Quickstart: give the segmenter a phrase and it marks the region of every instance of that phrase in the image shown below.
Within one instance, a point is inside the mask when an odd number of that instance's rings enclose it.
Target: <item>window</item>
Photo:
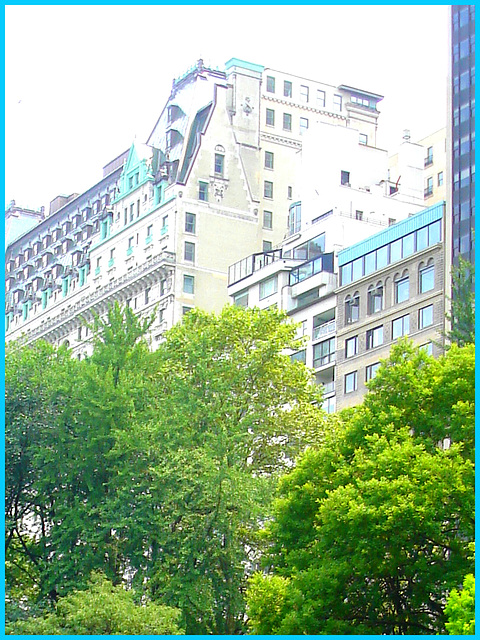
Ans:
[[[378,362],[366,366],[365,371],[365,381],[367,382],[373,379],[375,376],[380,366],[380,362]]]
[[[134,244],[134,238],[133,236],[128,239],[128,249],[132,249]]]
[[[275,118],[275,111],[272,109],[268,109],[267,107],[266,112],[266,125],[269,126],[274,126]]]
[[[404,275],[395,279],[394,288],[395,286],[395,303],[401,303],[409,299],[409,279],[408,275]]]
[[[426,155],[424,166],[427,167],[433,164],[433,147],[431,146],[427,148],[427,157]]]
[[[383,285],[378,283],[375,287],[371,286],[368,291],[367,298],[367,304],[368,314],[373,314],[382,311],[383,307]]]
[[[183,291],[184,293],[193,294],[194,292],[194,276],[188,275],[184,275],[183,280]]]
[[[224,161],[225,157],[223,154],[215,153],[215,155],[214,170],[215,174],[223,176],[224,172]]]
[[[243,307],[244,308],[248,307],[248,290],[243,292],[239,293],[234,296],[234,302],[235,306]]]
[[[358,336],[353,336],[355,337],[350,338],[345,341],[345,358],[349,358],[352,357],[358,353]]]
[[[272,229],[273,225],[273,215],[271,211],[268,211],[264,210],[263,213],[263,228],[270,229]]]
[[[419,329],[423,329],[429,326],[433,325],[433,304],[428,306],[420,309],[419,312]]]
[[[320,108],[324,108],[325,106],[325,91],[321,90],[317,90],[317,107]]]
[[[434,287],[434,266],[431,262],[427,265],[421,265],[419,271],[419,292],[424,293],[433,289]]]
[[[271,251],[272,249],[272,241],[264,240],[263,241],[262,249],[265,253],[267,251]]]
[[[287,189],[287,197],[288,199],[292,199],[293,195],[293,191],[292,186],[288,186]]]
[[[130,205],[130,209],[129,220],[131,223],[134,219],[134,203],[131,203]]]
[[[195,244],[191,242],[185,242],[184,247],[184,260],[190,262],[194,262],[195,260]]]
[[[149,225],[147,228],[147,237],[148,237],[152,236],[153,230],[153,225]]]
[[[335,350],[335,346],[336,338],[331,338],[313,346],[313,364],[314,368],[317,368],[335,362],[336,355]]]
[[[367,145],[368,143],[368,137],[366,134],[360,133],[359,136],[359,144],[363,145]]]
[[[185,217],[185,232],[194,234],[196,231],[196,214],[186,212]]]
[[[284,81],[284,97],[288,97],[291,98],[292,96],[292,82],[290,81]]]
[[[355,213],[355,219],[361,221],[363,218],[363,211],[359,210],[356,210]]]
[[[341,170],[341,185],[348,186],[350,186],[350,172]]]
[[[301,117],[300,118],[300,133],[308,129],[309,122],[307,118]]]
[[[307,102],[309,101],[309,87],[304,85],[300,85],[300,97],[302,101]]]
[[[431,196],[433,193],[433,176],[432,178],[431,176],[427,178],[426,185],[424,192],[424,196],[427,197]]]
[[[359,320],[359,305],[360,299],[358,293],[356,293],[351,297],[347,297],[345,301],[345,318],[346,324],[350,324]]]
[[[433,346],[432,342],[428,342],[418,348],[422,349],[427,355],[432,356],[433,354]]]
[[[291,355],[290,357],[292,362],[300,362],[304,364],[306,363],[306,350],[304,349],[302,350],[297,352]]]
[[[267,81],[266,88],[267,92],[274,93],[275,93],[275,78],[271,76],[267,76]]]
[[[301,225],[301,203],[296,203],[291,205],[289,209],[288,226],[290,235],[291,235],[300,231]]]
[[[366,331],[366,349],[368,350],[374,348],[383,344],[383,325]]]
[[[260,291],[259,296],[260,300],[261,300],[270,296],[277,292],[278,283],[278,279],[276,275],[260,283]]]
[[[437,185],[439,186],[443,186],[444,182],[444,172],[442,171],[437,174]]]
[[[339,94],[334,94],[333,101],[334,110],[341,111],[342,107],[342,96],[338,95]]]
[[[396,319],[392,323],[392,341],[400,337],[405,336],[409,334],[409,314]]]
[[[267,198],[272,199],[273,197],[273,182],[268,181],[264,181],[264,197]]]
[[[194,308],[190,306],[182,306],[182,316],[184,316]]]
[[[274,169],[274,156],[273,152],[265,151],[265,162],[264,164],[265,168],[270,169]]]
[[[353,371],[345,375],[344,383],[345,393],[346,394],[351,393],[357,390],[357,371]]]
[[[146,290],[145,288],[145,295],[144,304],[146,305],[149,303],[150,299],[150,294],[151,288],[147,288]]]
[[[287,131],[291,131],[292,129],[292,118],[291,114],[287,113],[283,113],[283,129]]]
[[[204,201],[208,201],[208,183],[200,181],[199,184],[199,194],[198,196],[199,200]]]

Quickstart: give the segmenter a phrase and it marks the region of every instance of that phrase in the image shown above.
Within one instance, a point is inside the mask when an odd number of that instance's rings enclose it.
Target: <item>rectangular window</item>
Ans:
[[[341,170],[341,185],[348,186],[350,186],[350,172]]]
[[[342,96],[337,94],[334,94],[333,101],[333,105],[335,110],[340,111],[342,110]]]
[[[130,206],[130,211],[129,220],[131,223],[134,219],[134,203],[131,203]]]
[[[248,307],[248,290],[243,292],[239,293],[234,296],[234,302],[235,306],[243,307],[244,308]]]
[[[309,87],[304,85],[300,85],[300,97],[302,101],[307,102],[309,101]]]
[[[268,181],[264,181],[264,197],[267,198],[272,199],[273,197],[273,182]]]
[[[405,336],[409,334],[409,314],[396,319],[392,323],[392,341],[400,337]]]
[[[184,316],[194,308],[190,306],[182,306],[182,316]]]
[[[357,390],[357,371],[353,371],[345,375],[344,383],[345,387],[345,394],[351,393]]]
[[[288,186],[287,189],[287,197],[288,199],[292,199],[293,195],[293,191],[292,186]]]
[[[397,304],[409,300],[409,277],[407,276],[402,278],[395,281],[395,301]]]
[[[308,119],[303,117],[300,117],[300,133],[302,133],[306,130],[308,129],[309,123]]]
[[[133,248],[134,244],[134,237],[130,237],[128,240],[128,248],[131,249]]]
[[[405,258],[413,254],[415,249],[415,233],[410,233],[402,238],[402,258]]]
[[[291,114],[287,113],[283,113],[283,129],[287,131],[291,131],[292,129],[292,118]]]
[[[265,151],[265,162],[264,164],[265,168],[270,169],[274,169],[274,156],[273,152]]]
[[[185,232],[194,234],[196,231],[196,214],[186,212],[185,217]]]
[[[291,98],[292,96],[292,82],[290,81],[284,81],[284,97],[288,97]]]
[[[208,183],[200,181],[199,184],[199,192],[198,199],[202,201],[208,201]]]
[[[270,296],[277,292],[278,283],[278,279],[276,275],[261,282],[260,285],[259,299],[261,300]]]
[[[184,293],[193,294],[194,292],[194,276],[188,275],[184,275],[183,280],[183,291]]]
[[[431,196],[433,193],[433,177],[428,177],[426,182],[426,186],[424,192],[424,196],[427,197]]]
[[[427,167],[433,164],[433,147],[431,146],[427,148],[427,155],[425,159],[424,166]]]
[[[273,215],[271,211],[268,211],[264,210],[263,213],[263,228],[270,229],[272,229],[273,225]]]
[[[434,265],[430,263],[430,265],[422,267],[419,272],[419,289],[420,293],[424,293],[433,289],[434,287]]]
[[[443,171],[442,171],[438,173],[437,178],[437,185],[439,186],[443,186],[444,180],[444,175]]]
[[[266,88],[267,92],[274,93],[275,93],[275,78],[271,76],[267,76]]]
[[[147,237],[148,237],[152,236],[153,230],[153,225],[149,225],[147,228]]]
[[[378,362],[366,366],[365,371],[365,381],[367,382],[373,379],[375,376],[380,366],[380,362]]]
[[[150,299],[150,294],[151,288],[147,288],[145,291],[145,295],[144,304],[146,305],[149,303]]]
[[[348,297],[345,302],[345,315],[346,323],[350,324],[359,320],[359,302],[360,300],[358,294],[352,297]]]
[[[353,336],[355,337],[350,338],[345,341],[345,358],[349,358],[352,357],[358,353],[358,336]]]
[[[379,270],[387,266],[388,264],[388,245],[387,245],[376,250],[376,269]]]
[[[429,326],[433,325],[433,304],[428,306],[420,309],[419,312],[419,329],[423,329]]]
[[[383,344],[383,325],[369,330],[366,333],[366,349],[368,350],[379,346]]]
[[[317,107],[320,108],[324,108],[325,106],[325,91],[321,90],[317,90]]]
[[[275,120],[275,111],[272,109],[267,108],[266,111],[266,125],[269,126],[274,126]]]
[[[191,242],[185,242],[184,247],[184,260],[190,262],[194,262],[195,260],[195,244]]]
[[[433,346],[432,342],[428,342],[425,344],[418,347],[427,353],[427,355],[432,356],[433,354]]]
[[[368,143],[368,137],[366,134],[360,133],[359,136],[359,144],[363,145],[367,145]]]
[[[317,368],[335,362],[336,357],[336,353],[335,348],[336,338],[331,338],[313,346],[313,364],[314,368]]]
[[[306,350],[304,349],[295,353],[290,356],[292,362],[300,362],[304,364],[306,363]]]
[[[223,176],[224,172],[224,160],[225,158],[223,154],[221,154],[215,153],[215,155],[214,170],[215,174]]]
[[[267,240],[263,240],[262,248],[263,252],[271,251],[272,249],[272,241]]]
[[[402,239],[399,239],[394,241],[390,244],[390,262],[393,263],[402,259]]]

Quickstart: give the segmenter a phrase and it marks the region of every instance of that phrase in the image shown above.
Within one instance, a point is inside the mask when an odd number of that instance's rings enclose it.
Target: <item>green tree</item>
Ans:
[[[153,602],[142,604],[135,603],[135,592],[126,589],[121,585],[115,586],[99,573],[93,573],[87,589],[82,591],[76,590],[58,600],[54,610],[43,615],[7,624],[6,635],[180,635],[184,632],[178,626],[179,611]]]
[[[285,322],[285,316],[277,311],[245,310],[228,306],[219,316],[194,310],[185,317],[184,322],[169,331],[156,353],[157,394],[152,419],[128,432],[117,433],[117,454],[122,457],[122,467],[118,472],[118,503],[115,511],[124,518],[125,535],[133,530],[135,539],[144,538],[129,559],[138,572],[136,579],[148,578],[151,593],[166,603],[181,607],[188,634],[233,634],[243,629],[246,566],[253,560],[252,534],[266,511],[273,484],[272,479],[302,447],[308,424],[322,420],[313,404],[319,397],[308,370],[283,353],[286,348],[298,348],[294,326]]]
[[[440,390],[449,372],[462,380],[450,380],[450,409],[453,413],[462,389],[472,398],[474,378],[470,376],[470,366],[461,367],[457,361],[470,358],[471,348],[450,350],[443,361],[437,362],[405,345],[399,345],[380,369],[363,405],[333,418],[321,442],[301,456],[294,470],[281,480],[273,519],[265,531],[271,546],[264,563],[282,582],[269,583],[270,578],[258,574],[247,593],[249,628],[256,634],[423,634],[443,633],[445,629],[444,597],[474,567],[467,548],[474,535],[474,464],[464,453],[464,443],[458,439],[447,449],[437,447],[437,421],[431,414],[447,415],[447,393]],[[464,423],[474,417],[463,413]],[[441,397],[443,404],[435,404],[435,397]]]
[[[463,346],[466,344],[475,342],[475,266],[464,259],[460,256],[458,266],[452,266],[452,290],[451,309],[447,317],[451,325],[450,329],[447,333],[447,338],[453,343]]]
[[[464,578],[463,587],[460,591],[453,589],[448,597],[445,609],[445,614],[448,620],[445,626],[450,635],[475,635],[475,578],[473,574],[469,574]]]

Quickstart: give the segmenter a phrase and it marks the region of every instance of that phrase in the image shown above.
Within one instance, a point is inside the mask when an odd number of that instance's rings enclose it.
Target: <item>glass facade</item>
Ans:
[[[451,9],[451,35],[452,49],[451,53],[452,83],[452,149],[453,153],[452,164],[452,249],[453,263],[458,264],[459,256],[473,263],[475,259],[474,242],[475,212],[475,5],[454,5]]]

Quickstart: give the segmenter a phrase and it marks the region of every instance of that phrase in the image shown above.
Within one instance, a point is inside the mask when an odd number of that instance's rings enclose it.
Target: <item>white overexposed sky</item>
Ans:
[[[394,153],[405,129],[410,129],[414,142],[446,125],[446,90],[448,55],[448,5],[390,5],[386,6],[364,5],[197,5],[6,6],[6,140],[5,161],[6,167],[5,202],[15,199],[17,205],[35,209],[47,205],[57,194],[81,193],[101,179],[103,166],[130,146],[135,137],[145,142],[169,96],[173,78],[180,76],[201,57],[207,66],[223,68],[226,61],[234,57],[334,85],[346,84],[386,96],[379,104],[378,145]]]

